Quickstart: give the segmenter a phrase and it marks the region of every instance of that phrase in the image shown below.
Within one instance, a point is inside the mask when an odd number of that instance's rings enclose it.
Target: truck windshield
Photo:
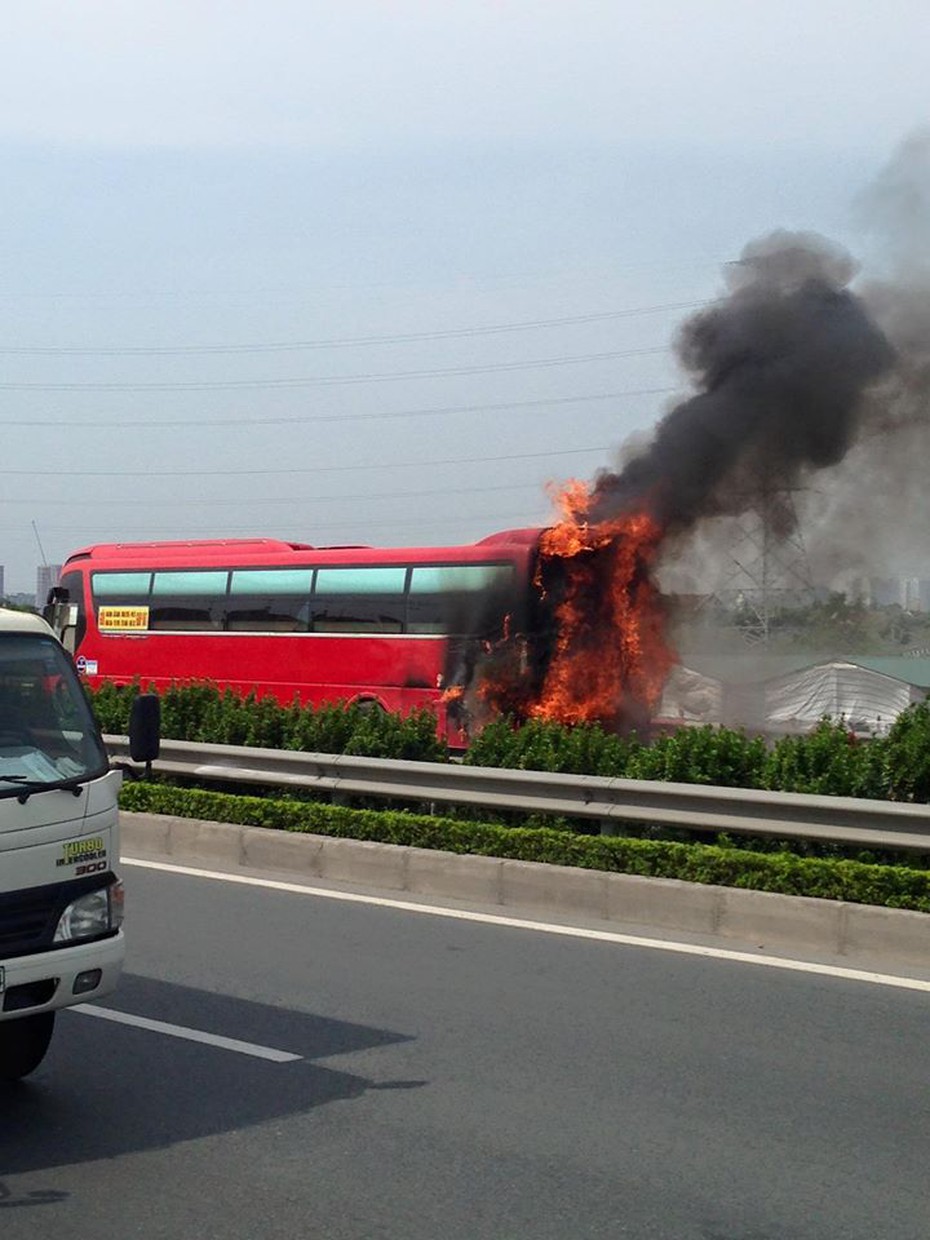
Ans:
[[[73,667],[57,641],[39,634],[0,633],[0,797],[20,795],[26,789],[31,793],[62,784],[77,784],[104,774],[109,764],[91,709]]]

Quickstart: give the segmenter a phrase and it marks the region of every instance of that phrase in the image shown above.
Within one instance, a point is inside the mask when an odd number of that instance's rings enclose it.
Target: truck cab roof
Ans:
[[[42,617],[34,613],[5,608],[0,608],[0,632],[11,632],[30,633],[46,636],[54,636],[52,629]]]

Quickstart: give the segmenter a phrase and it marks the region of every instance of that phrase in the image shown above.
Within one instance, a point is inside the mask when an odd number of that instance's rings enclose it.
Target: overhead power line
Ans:
[[[83,420],[77,423],[72,419],[43,419],[29,418],[0,420],[0,428],[17,426],[66,428],[76,431],[86,428],[110,427],[124,429],[167,428],[212,428],[223,429],[231,426],[300,425],[325,422],[347,423],[357,421],[389,420],[422,417],[438,417],[464,413],[493,412],[614,400],[630,397],[667,394],[679,390],[673,387],[657,387],[621,390],[612,392],[518,401],[442,406],[390,411],[365,411],[357,413],[309,414],[281,417],[228,417],[209,419],[148,419],[131,421],[124,418]]]
[[[130,532],[141,537],[151,536],[162,539],[169,535],[178,539],[217,538],[240,535],[285,537],[281,535],[256,534],[256,525],[235,526],[224,523],[220,526],[197,532],[191,526],[167,527],[162,525],[126,526],[120,524],[118,536],[108,532],[102,535],[82,534],[72,525],[61,527],[47,527],[48,532],[69,534],[71,547],[106,541],[125,541],[125,534]],[[546,524],[544,520],[528,516],[525,509],[515,512],[480,515],[487,534],[506,525],[529,526]],[[474,523],[475,518],[458,515],[403,518],[391,522],[392,528],[401,528]],[[334,529],[345,530],[350,523],[343,520],[318,523],[314,522],[307,535],[299,536],[316,537],[317,532]],[[388,546],[397,543],[393,540],[379,540],[377,545]],[[4,531],[21,527],[0,527]],[[297,537],[297,529],[287,537]],[[295,522],[295,526],[306,525],[301,522]],[[108,528],[96,526],[91,529]]]
[[[89,347],[77,346],[0,346],[0,354],[24,356],[162,356],[267,353],[369,346],[453,339],[520,332],[617,320],[655,313],[679,311],[697,308],[708,303],[703,301],[690,301],[630,308],[582,315],[432,331],[277,342],[164,346]]]
[[[111,471],[44,469],[0,469],[0,476],[107,478],[133,478],[164,477],[187,478],[304,475],[324,473],[393,469],[408,467],[424,468],[439,465],[457,465],[548,458],[608,452],[608,447],[596,446],[529,453],[474,457],[461,457],[400,462],[381,461],[377,463],[278,469],[229,469],[215,470],[201,469],[184,471],[140,470],[123,469]]]
[[[511,483],[489,486],[444,487],[403,491],[370,491],[342,492],[338,494],[303,494],[296,496],[256,498],[249,494],[247,507],[271,505],[303,506],[309,504],[385,499],[389,500],[454,495],[475,495],[496,492],[512,493],[526,490],[541,491],[539,481],[526,483]],[[42,507],[56,506],[96,508],[103,505],[117,506],[126,509],[126,499],[109,499],[105,497],[89,496],[83,499],[75,496],[67,499],[43,498]],[[232,507],[241,509],[244,505],[242,495],[228,499],[212,500],[198,497],[189,501],[193,507]],[[35,495],[18,499],[0,497],[0,505],[35,505]],[[172,497],[172,508],[178,508],[178,500]]]
[[[281,389],[315,386],[334,386],[375,382],[380,382],[541,369],[640,356],[668,353],[668,346],[612,351],[582,355],[488,364],[484,365],[342,376],[318,376],[270,379],[131,383],[119,382],[56,383],[0,382],[0,390],[11,391],[98,392],[195,391]]]

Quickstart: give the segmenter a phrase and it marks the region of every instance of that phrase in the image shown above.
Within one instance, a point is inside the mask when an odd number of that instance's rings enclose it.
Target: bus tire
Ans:
[[[27,1076],[40,1065],[48,1049],[54,1028],[55,1012],[46,1012],[0,1023],[0,1081],[15,1081]]]
[[[368,697],[356,699],[354,704],[357,709],[362,715],[369,716],[381,716],[387,713],[385,708],[379,700],[375,698]]]

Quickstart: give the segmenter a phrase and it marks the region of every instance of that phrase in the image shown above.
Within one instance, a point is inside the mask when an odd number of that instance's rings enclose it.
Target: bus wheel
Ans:
[[[37,1068],[43,1059],[49,1046],[54,1026],[55,1012],[47,1012],[0,1023],[0,1080],[13,1081],[25,1077]]]
[[[378,700],[374,698],[363,698],[356,700],[355,705],[359,712],[366,716],[376,716],[386,714],[386,710]]]

